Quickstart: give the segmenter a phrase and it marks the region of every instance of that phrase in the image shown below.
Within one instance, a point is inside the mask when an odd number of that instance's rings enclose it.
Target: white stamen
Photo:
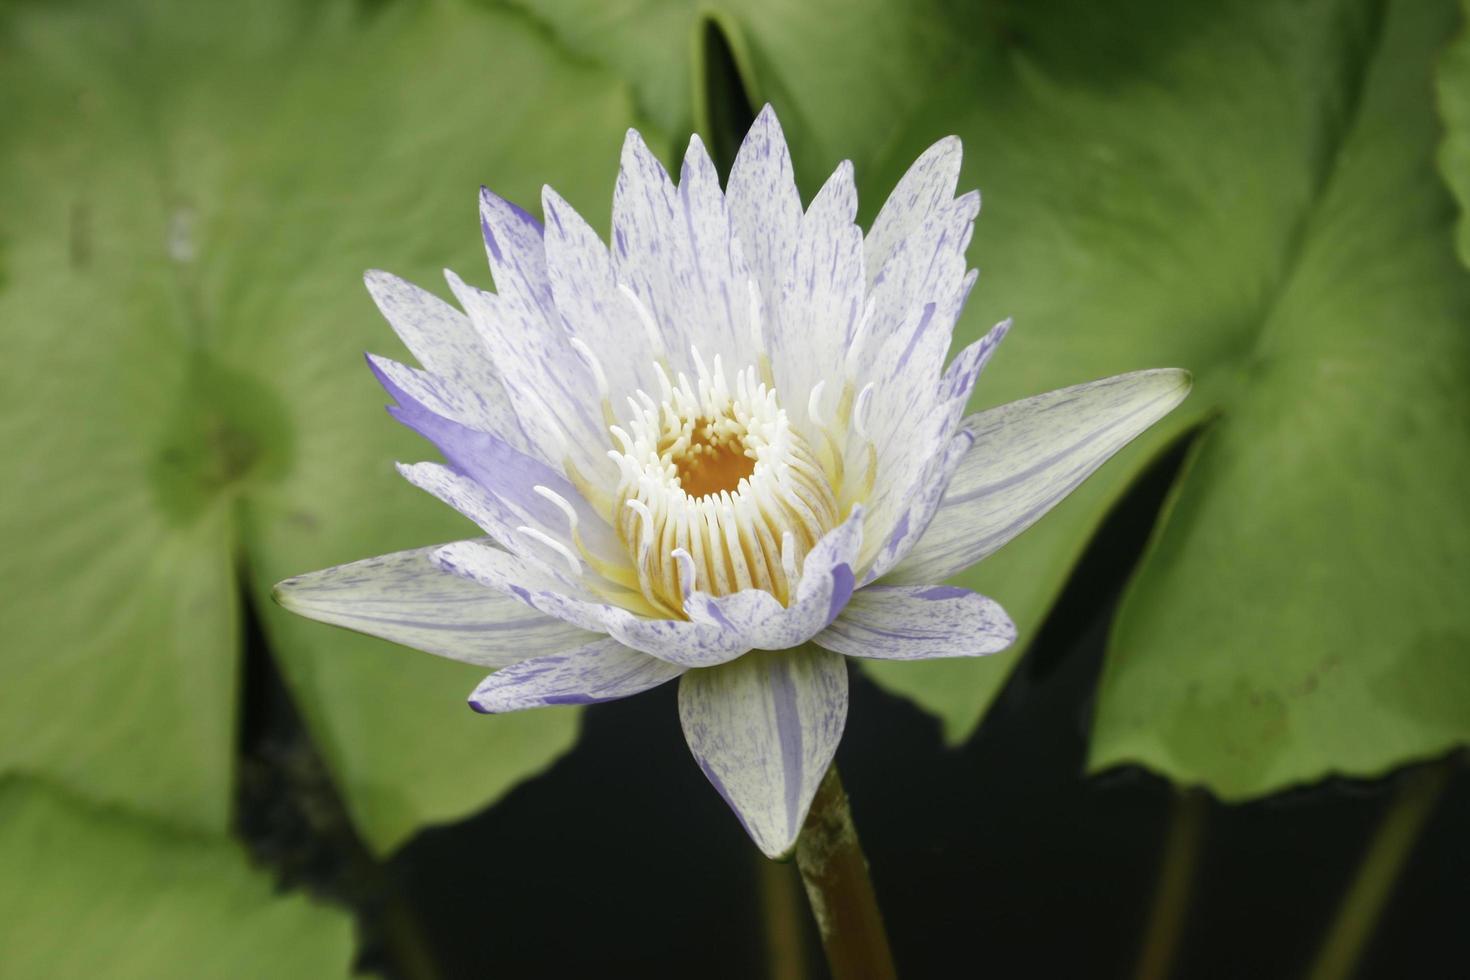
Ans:
[[[798,571],[795,550],[795,535],[789,530],[782,533],[781,558],[783,572],[786,578],[788,589],[794,592],[797,583]]]
[[[662,355],[664,351],[664,346],[661,333],[658,326],[651,313],[634,291],[625,283],[620,283],[616,286],[619,290],[629,301],[643,325],[647,334],[652,349],[656,355]]]
[[[622,444],[624,454],[631,455],[634,453],[634,442],[632,438],[621,426],[613,425],[609,430],[612,435]],[[613,451],[609,451],[609,455],[617,455]]]
[[[633,560],[641,589],[653,607],[682,609],[683,591],[694,583],[716,596],[757,587],[789,602],[789,584],[805,553],[836,523],[837,497],[827,472],[781,408],[775,391],[761,380],[755,366],[727,375],[723,354],[706,361],[698,349],[691,347],[692,376],[680,372],[674,385],[662,365],[655,366],[663,399],[656,402],[645,390],[628,399],[630,413],[623,425],[610,428],[622,450],[609,453],[618,460],[619,482],[612,522]],[[810,403],[820,422],[823,387],[818,386]]]
[[[820,429],[824,429],[826,424],[820,411],[820,403],[826,384],[825,380],[820,380],[813,387],[810,393],[807,406],[809,419],[813,425]]]
[[[607,399],[609,395],[608,380],[598,359],[590,347],[582,339],[575,337],[571,337],[568,342],[582,358],[593,374],[599,395],[603,399]]]
[[[673,394],[673,387],[666,370],[663,364],[656,362],[653,365],[659,381],[661,401],[665,403],[669,402]]]
[[[696,567],[693,558],[688,551],[681,547],[673,549],[670,553],[670,557],[674,560],[678,568],[679,585],[682,598],[686,603],[696,588]]]
[[[700,386],[702,395],[704,386],[708,384],[710,373],[703,360],[696,346],[691,344],[690,351],[696,367],[697,373],[697,380]]]
[[[578,526],[578,516],[572,505],[560,494],[543,485],[538,484],[533,487],[534,492],[556,505],[566,517],[571,530],[575,531]]]
[[[857,397],[853,415],[853,427],[858,436],[864,440],[868,439],[867,425],[868,421],[868,412],[874,389],[874,382],[868,382],[859,393]]]
[[[564,544],[535,528],[527,526],[519,526],[517,531],[556,551],[566,562],[573,576],[580,576],[582,569],[579,561],[571,550]]]
[[[637,513],[642,518],[643,526],[643,540],[645,544],[651,543],[653,535],[653,517],[651,509],[641,500],[635,498],[626,500],[626,506]]]

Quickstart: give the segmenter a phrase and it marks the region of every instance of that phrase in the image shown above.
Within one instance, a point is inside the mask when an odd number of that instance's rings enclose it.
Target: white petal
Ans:
[[[469,699],[471,707],[482,713],[497,713],[554,705],[583,705],[620,699],[653,688],[682,674],[685,669],[632,650],[608,638],[603,638],[574,649],[526,660],[491,675],[478,686]]]
[[[813,641],[825,648],[849,656],[879,659],[902,660],[978,656],[997,652],[1013,644],[1017,629],[996,601],[968,590],[945,586],[903,587],[872,586],[859,591],[834,623]]]
[[[891,583],[938,582],[991,554],[1043,516],[1113,454],[1181,403],[1192,385],[1187,371],[1163,369],[1125,374],[1024,399],[971,416],[964,424],[976,441],[957,468],[927,532],[910,553],[887,577]]]
[[[614,199],[613,261],[616,277],[633,291],[650,314],[664,340],[668,361],[677,370],[686,370],[693,364],[688,347],[696,345],[707,362],[719,355],[731,370],[746,366],[751,354],[748,293],[749,274],[732,231],[730,217],[714,167],[697,136],[690,141],[677,190],[637,133],[631,130],[625,143]]]
[[[543,190],[543,209],[547,217],[545,241],[547,269],[557,310],[566,329],[588,347],[607,383],[612,410],[619,414],[623,399],[640,389],[653,391],[652,377],[655,351],[634,308],[618,288],[608,250],[597,234],[575,210],[548,187]]]
[[[965,254],[979,206],[979,194],[974,192],[942,204],[929,213],[891,251],[882,269],[875,274],[869,296],[874,312],[865,339],[849,359],[849,368],[859,384],[892,375],[896,361],[919,366],[937,378],[948,349],[948,333],[942,346],[933,337],[934,328],[952,332],[954,322],[921,316],[927,304],[944,304],[957,294],[968,294],[969,285],[961,285],[970,277]]]
[[[733,227],[761,295],[769,305],[774,306],[791,263],[802,215],[802,207],[786,142],[773,110],[768,104],[760,112],[741,144],[730,174],[727,196]]]
[[[908,436],[890,434],[880,459],[880,483],[873,498],[874,519],[870,521],[860,583],[865,584],[887,572],[907,555],[925,532],[954,473],[973,443],[973,434],[958,424],[978,377],[1009,330],[1011,321],[1004,321],[962,351],[949,366],[928,410],[921,414],[918,407]]]
[[[832,622],[852,596],[856,580],[855,571],[863,539],[864,513],[858,506],[843,524],[827,533],[804,558],[796,594],[788,606],[784,607],[768,592],[752,589],[718,597],[700,592],[693,593],[685,603],[685,610],[693,619],[737,630],[747,637],[751,648],[780,651],[798,646]]]
[[[768,348],[783,407],[799,427],[806,431],[809,394],[818,382],[830,379],[835,400],[845,356],[862,315],[865,300],[861,232],[856,224],[857,198],[851,163],[843,162],[830,177],[800,220],[796,250],[767,326]]]
[[[566,555],[579,556],[580,548],[572,536],[566,516],[555,503],[532,490],[535,474],[526,477],[526,483],[517,485],[507,478],[496,491],[469,475],[438,463],[399,464],[398,470],[408,481],[430,493],[476,523],[504,549],[536,563],[561,578],[568,573]],[[602,560],[620,567],[627,566],[626,552],[617,546],[615,535],[569,485],[552,484],[579,515],[578,530],[583,542]],[[500,465],[493,470],[504,476],[514,468]],[[499,460],[487,452],[483,461],[494,466]],[[520,530],[529,526],[540,534],[530,536]]]
[[[554,323],[554,309],[546,268],[542,225],[523,209],[482,187],[480,198],[481,221],[488,260],[498,293],[507,305],[513,308],[515,318],[520,321],[539,321],[549,325]]]
[[[438,550],[433,559],[442,567],[517,598],[540,611],[584,629],[605,633],[627,646],[663,660],[686,667],[702,667],[725,663],[752,648],[747,636],[737,629],[683,620],[652,619],[638,614],[550,575],[521,558],[474,542],[461,542]]]
[[[560,467],[569,458],[586,477],[604,474],[612,465],[605,455],[608,439],[594,375],[585,360],[574,351],[568,332],[555,323],[536,317],[528,317],[519,305],[466,284],[451,273],[446,273],[450,286],[491,349],[505,389],[538,457]]]
[[[914,542],[900,539],[922,532],[935,503],[924,499],[925,492],[947,482],[946,454],[951,447],[963,410],[977,376],[1008,329],[1007,323],[996,326],[986,337],[965,348],[945,372],[936,374],[936,358],[941,358],[974,277],[966,277],[957,293],[942,304],[926,304],[914,329],[920,332],[922,351],[910,359],[895,351],[888,359],[890,373],[876,386],[869,407],[866,429],[878,456],[877,479],[869,499],[870,515],[866,535],[862,582],[871,581],[875,565],[890,569]],[[864,441],[854,432],[849,435],[847,458],[849,466],[866,465]],[[920,522],[904,519],[917,504],[927,507]]]
[[[731,806],[761,851],[774,859],[786,855],[794,845],[819,784],[831,762],[846,722],[848,698],[847,668],[841,656],[810,646],[788,651],[752,653],[724,666],[688,672],[679,683],[679,715],[691,751],[714,787]]]
[[[375,636],[449,658],[488,667],[498,667],[579,646],[589,640],[591,634],[537,612],[507,596],[442,570],[429,559],[435,547],[384,555],[287,579],[276,585],[273,595],[282,606],[305,617]]]
[[[448,377],[414,368],[387,358],[369,354],[368,363],[381,384],[400,405],[407,399],[417,402],[426,410],[478,430],[494,433],[516,449],[525,452],[530,450],[530,443],[508,398],[497,378],[493,387],[482,387],[483,382],[458,381]]]
[[[364,282],[378,308],[410,351],[426,369],[443,376],[496,388],[499,384],[490,353],[464,313],[427,291],[391,274],[376,269],[364,274]]]
[[[962,147],[958,137],[949,136],[932,145],[910,167],[885,202],[873,224],[865,242],[866,263],[870,280],[878,274],[895,246],[906,237],[934,210],[954,197],[961,165]]]

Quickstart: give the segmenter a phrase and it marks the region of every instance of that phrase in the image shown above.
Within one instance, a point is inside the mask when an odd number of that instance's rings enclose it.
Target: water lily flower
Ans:
[[[849,657],[900,660],[988,655],[1010,645],[1017,631],[996,601],[942,581],[995,551],[1042,516],[1110,456],[1183,400],[1190,380],[1182,370],[1140,371],[1053,392],[964,417],[976,379],[1010,327],[1005,321],[947,361],[954,326],[976,277],[964,258],[981,200],[975,191],[955,196],[962,150],[955,137],[935,143],[905,174],[866,234],[859,228],[852,165],[843,162],[804,209],[778,120],[767,106],[742,143],[725,188],[700,139],[692,138],[676,185],[635,130],[627,135],[614,197],[610,246],[551,188],[542,191],[544,223],[487,190],[481,193],[481,221],[495,293],[445,275],[461,310],[385,272],[367,273],[369,292],[421,368],[370,355],[370,366],[395,402],[391,414],[435,445],[446,461],[400,465],[401,474],[474,521],[483,537],[358,561],[280,582],[275,596],[293,612],[495,670],[469,697],[479,712],[613,701],[679,678],[679,719],[696,761],[767,856],[789,853],[846,725]]]

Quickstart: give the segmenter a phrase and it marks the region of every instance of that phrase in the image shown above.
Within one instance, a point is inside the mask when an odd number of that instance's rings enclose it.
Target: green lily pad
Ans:
[[[962,6],[935,0],[803,0],[714,0],[510,0],[547,24],[561,43],[618,71],[634,85],[640,107],[665,131],[680,135],[708,122],[706,81],[708,29],[720,30],[731,47],[747,98],[773,102],[778,108],[799,181],[808,199],[841,160],[852,159],[860,175],[881,157],[907,117],[931,97],[936,86],[965,54],[969,39],[954,30]],[[721,145],[720,133],[704,133],[711,146]]]
[[[223,830],[230,801],[243,595],[260,610],[270,646],[365,838],[382,851],[423,825],[473,811],[560,755],[576,737],[576,710],[483,720],[463,704],[482,672],[290,617],[267,601],[274,580],[329,564],[476,534],[469,524],[395,475],[393,461],[432,458],[433,450],[392,422],[361,356],[364,349],[406,357],[360,283],[364,268],[385,267],[434,288],[445,265],[488,285],[475,208],[480,183],[532,204],[545,180],[591,216],[606,216],[623,132],[634,119],[631,95],[608,73],[569,61],[523,15],[456,4],[272,3],[243,12],[234,5],[138,0],[134,2],[6,5],[0,17],[0,321],[5,339],[3,561],[6,687],[0,694],[0,771],[41,772],[74,792],[199,828]]]
[[[1452,204],[1432,172],[1437,129],[1429,94],[1429,65],[1455,25],[1452,6],[1402,2],[1390,8],[1334,165],[1304,228],[1295,262],[1262,327],[1249,382],[1200,442],[1169,515],[1115,625],[1091,752],[1093,767],[1137,760],[1235,799],[1336,771],[1369,776],[1470,739],[1470,514],[1464,488],[1470,480],[1470,278],[1454,259]]]
[[[311,979],[349,976],[354,947],[351,917],[298,895],[280,896],[266,876],[250,867],[237,845],[224,840],[169,833],[151,821],[98,811],[31,780],[10,778],[0,782],[0,929],[0,974],[9,977],[106,977],[110,980],[290,978]]]
[[[967,342],[1007,314],[1017,325],[978,386],[975,409],[1131,368],[1188,367],[1197,380],[1191,399],[1020,539],[955,581],[1000,598],[1022,629],[1015,651],[981,660],[871,665],[872,676],[938,715],[951,739],[969,734],[1025,649],[1095,528],[1149,461],[1191,429],[1204,430],[1120,618],[1100,696],[1092,765],[1141,760],[1177,778],[1241,797],[1336,771],[1367,774],[1470,738],[1470,713],[1455,709],[1470,682],[1470,566],[1463,488],[1470,476],[1466,284],[1451,251],[1448,202],[1432,170],[1431,65],[1453,26],[1453,4],[1325,0],[1289,5],[1240,2],[1188,7],[1152,0],[932,7],[857,1],[813,7],[729,0],[712,6],[748,43],[755,88],[773,101],[792,139],[799,175],[808,193],[839,154],[853,158],[869,218],[911,160],[934,139],[957,132],[967,147],[962,185],[986,193],[970,254],[983,273],[957,337]],[[588,55],[629,73],[650,104],[669,72],[641,66],[623,44],[642,5],[622,5],[623,30],[579,40],[561,0],[523,0]],[[647,22],[654,52],[671,50],[669,0]]]
[[[1462,33],[1442,52],[1437,75],[1438,103],[1445,128],[1439,157],[1440,171],[1460,205],[1461,215],[1458,227],[1457,244],[1461,261],[1470,266],[1470,33]],[[1461,6],[1466,18],[1470,20],[1470,4],[1462,1]]]

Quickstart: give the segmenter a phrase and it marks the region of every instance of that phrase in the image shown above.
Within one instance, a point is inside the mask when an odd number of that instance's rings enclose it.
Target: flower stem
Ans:
[[[796,860],[817,924],[833,980],[892,980],[896,975],[890,948],[848,802],[834,762],[819,787],[796,846]]]
[[[1179,789],[1173,794],[1169,814],[1169,820],[1150,917],[1135,974],[1136,980],[1164,980],[1171,975],[1184,929],[1209,800],[1202,791],[1190,789]]]
[[[1371,840],[1353,881],[1343,898],[1331,927],[1307,976],[1311,980],[1345,980],[1356,972],[1361,956],[1371,939],[1381,912],[1423,827],[1451,774],[1452,761],[1423,767],[1404,774],[1396,796]]]
[[[807,980],[806,957],[803,939],[803,920],[797,871],[790,863],[772,861],[753,851],[759,863],[759,883],[762,909],[764,914],[767,976],[769,980]]]

